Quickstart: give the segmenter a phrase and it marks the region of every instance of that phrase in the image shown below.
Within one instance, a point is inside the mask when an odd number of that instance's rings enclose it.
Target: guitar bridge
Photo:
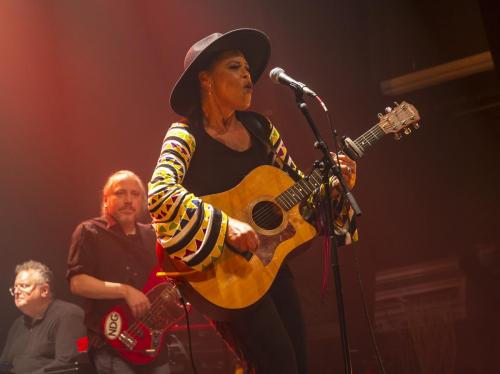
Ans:
[[[162,331],[156,330],[152,330],[151,333],[151,346],[150,348],[145,350],[146,354],[153,356],[157,353],[160,347],[161,341]]]
[[[130,350],[133,350],[137,342],[135,339],[126,332],[122,332],[119,336],[119,339],[122,344]]]

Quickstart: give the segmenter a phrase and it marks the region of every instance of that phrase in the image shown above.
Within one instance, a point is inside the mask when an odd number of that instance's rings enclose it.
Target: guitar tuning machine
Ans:
[[[405,135],[409,135],[411,132],[412,131],[410,127],[408,127],[404,129],[404,133]]]
[[[385,112],[388,113],[390,113],[393,109],[392,108],[388,106],[388,107],[385,108]]]
[[[420,128],[420,125],[417,123],[416,122],[413,126],[414,129],[416,130]]]
[[[394,135],[394,139],[397,141],[399,141],[402,137],[401,133],[395,133]]]

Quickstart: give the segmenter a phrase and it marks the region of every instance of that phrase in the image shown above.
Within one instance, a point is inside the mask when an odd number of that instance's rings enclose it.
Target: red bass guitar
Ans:
[[[157,275],[161,270],[157,266],[151,274],[143,290],[150,301],[152,307],[140,318],[135,320],[129,307],[124,303],[117,305],[106,314],[102,322],[102,330],[106,341],[111,346],[126,360],[132,363],[141,365],[149,363],[157,357],[162,349],[165,333],[175,324],[186,316],[179,291],[173,282]]]

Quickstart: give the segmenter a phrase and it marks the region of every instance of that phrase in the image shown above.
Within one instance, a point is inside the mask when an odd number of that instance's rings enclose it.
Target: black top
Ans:
[[[77,354],[77,340],[85,336],[86,330],[83,322],[84,314],[81,308],[73,304],[59,300],[54,300],[48,307],[43,318],[35,321],[24,314],[15,320],[9,331],[8,336],[0,361],[4,365],[12,365],[12,371],[16,373],[43,373],[43,369],[71,363]]]
[[[101,280],[131,285],[139,290],[142,290],[153,268],[156,264],[155,249],[156,236],[151,225],[137,223],[136,235],[126,235],[119,224],[109,225],[104,216],[85,221],[78,226],[73,233],[68,260],[68,270],[66,275],[68,279],[77,274],[86,274]],[[109,310],[124,300],[102,300],[85,298],[85,323],[90,330],[101,333],[101,320]]]
[[[257,167],[263,165],[270,165],[272,158],[263,142],[257,138],[249,127],[253,126],[241,117],[238,117],[249,132],[251,139],[251,145],[249,149],[241,152],[232,149],[210,136],[205,130],[201,123],[195,123],[191,125],[189,130],[193,135],[196,141],[196,148],[190,163],[189,169],[183,183],[185,188],[197,196],[202,196],[226,191],[237,185],[248,173]]]

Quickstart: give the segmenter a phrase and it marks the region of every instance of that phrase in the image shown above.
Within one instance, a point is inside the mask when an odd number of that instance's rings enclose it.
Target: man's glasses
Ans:
[[[12,296],[16,295],[15,294],[16,289],[17,289],[23,293],[28,294],[30,294],[35,288],[38,284],[34,284],[20,283],[21,284],[16,284],[12,287],[9,288],[9,291]]]

